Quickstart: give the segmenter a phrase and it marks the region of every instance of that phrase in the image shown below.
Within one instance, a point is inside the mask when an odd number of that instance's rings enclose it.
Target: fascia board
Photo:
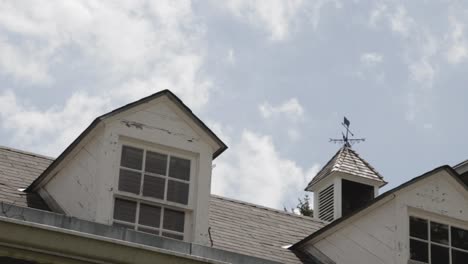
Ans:
[[[40,188],[45,185],[63,168],[67,165],[69,161],[73,159],[78,153],[84,145],[85,146],[105,125],[95,119],[89,127],[81,133],[63,152],[60,156],[51,163],[39,177],[34,180],[26,190],[26,192],[36,191]]]
[[[167,263],[171,261],[187,263],[199,263],[226,264],[226,262],[217,261],[200,257],[134,243],[80,232],[14,219],[10,218],[0,217],[0,228],[6,232],[0,232],[0,244],[13,248],[21,249],[41,253],[55,257],[59,257],[79,261],[86,261],[92,263],[152,263],[156,262]]]

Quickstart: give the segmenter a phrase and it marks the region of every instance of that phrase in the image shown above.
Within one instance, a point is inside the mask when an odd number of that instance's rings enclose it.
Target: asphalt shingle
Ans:
[[[44,202],[39,195],[32,193],[26,193],[22,191],[28,187],[31,182],[41,174],[53,160],[52,158],[11,148],[4,147],[0,147],[0,201],[11,203],[20,206],[36,208],[36,209],[49,210],[48,206]]]
[[[302,260],[291,251],[287,247],[299,241],[309,234],[311,234],[324,226],[322,222],[314,220],[313,218],[301,216],[290,213],[240,201],[212,195],[210,207],[210,224],[213,241],[213,246],[222,249],[276,261],[283,263],[305,263],[308,261]]]

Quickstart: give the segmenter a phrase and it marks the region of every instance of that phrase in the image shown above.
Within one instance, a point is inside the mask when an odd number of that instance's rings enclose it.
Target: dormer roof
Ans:
[[[341,172],[381,182],[383,187],[386,183],[382,176],[366,161],[357,154],[350,146],[345,145],[338,150],[338,151],[332,158],[315,176],[308,185],[306,189],[308,191],[310,191],[312,187],[320,181],[328,176],[334,172]]]
[[[158,92],[134,102],[130,103],[98,117],[62,152],[38,178],[36,178],[26,190],[26,192],[32,192],[49,174],[53,170],[84,140],[84,138],[89,136],[100,124],[109,119],[144,104],[148,103],[161,97],[166,97],[176,105],[205,133],[215,142],[216,148],[212,157],[214,159],[227,149],[227,145],[202,121],[192,112],[190,108],[183,103],[176,95],[169,90],[166,89]]]

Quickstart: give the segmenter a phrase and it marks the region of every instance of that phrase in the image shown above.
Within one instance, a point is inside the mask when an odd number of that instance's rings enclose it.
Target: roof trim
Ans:
[[[88,134],[98,125],[103,121],[111,117],[121,113],[129,109],[163,96],[166,96],[177,105],[217,143],[220,147],[213,153],[213,160],[228,148],[226,144],[202,121],[192,112],[190,108],[183,103],[176,95],[169,90],[165,89],[156,93],[113,110],[96,118],[63,152],[51,163],[43,173],[31,183],[31,185],[24,191],[29,192],[33,191],[48,174],[59,165]]]
[[[319,182],[323,179],[330,174],[330,172],[328,173],[316,182],[313,182],[315,177],[316,177],[332,163],[343,150],[343,146],[342,148],[340,148],[330,160],[323,166],[311,180],[308,184],[304,191],[310,191],[310,189],[311,187]]]
[[[468,165],[468,159],[466,160],[465,160],[453,166],[453,167],[455,170],[459,168],[460,167],[465,166],[463,165]]]
[[[422,180],[436,173],[441,171],[445,171],[449,173],[456,181],[464,187],[468,193],[468,187],[461,179],[458,173],[451,167],[447,165],[443,165],[410,180],[386,192],[374,199],[363,207],[346,216],[340,218],[321,229],[303,239],[295,244],[290,248],[293,250],[298,250],[308,242],[313,239],[327,232],[332,232],[340,227],[348,220],[355,217],[359,214],[371,209],[377,203],[391,196],[396,192],[401,190]]]

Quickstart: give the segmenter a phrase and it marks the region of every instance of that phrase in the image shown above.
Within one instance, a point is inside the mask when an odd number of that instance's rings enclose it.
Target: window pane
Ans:
[[[183,235],[176,234],[165,232],[163,232],[162,235],[163,236],[179,240],[183,240]]]
[[[144,179],[143,188],[143,195],[145,196],[152,197],[160,199],[164,199],[165,181],[165,179],[153,176],[145,175]]]
[[[169,176],[175,178],[184,180],[189,181],[190,179],[190,160],[175,157],[171,157],[170,161],[170,165]]]
[[[451,234],[452,242],[452,246],[458,248],[468,250],[468,230],[464,230],[459,228],[453,227],[451,227]]]
[[[452,264],[464,264],[468,263],[468,253],[452,249]]]
[[[136,210],[136,202],[120,199],[116,198],[118,199],[115,199],[114,210],[114,219],[120,220],[128,222],[135,222]]]
[[[175,181],[169,179],[168,183],[168,187],[167,200],[170,201],[179,203],[183,204],[187,204],[188,202],[189,184]]]
[[[449,264],[449,249],[444,247],[431,244],[431,264]]]
[[[138,227],[138,231],[139,231],[152,234],[159,235],[159,230],[155,229],[151,229],[147,228]]]
[[[432,241],[443,244],[448,245],[449,235],[448,226],[446,225],[434,222],[431,221],[430,225],[431,229],[431,241]]]
[[[185,213],[183,212],[165,208],[164,211],[164,217],[163,228],[169,230],[181,232],[184,232],[184,223]]]
[[[119,187],[118,187],[120,191],[124,191],[133,193],[138,194],[140,193],[141,173],[127,170],[125,169],[120,169],[119,182]]]
[[[147,151],[145,165],[145,171],[162,175],[166,175],[167,161],[167,155],[157,153],[153,152]]]
[[[413,260],[419,261],[427,263],[428,261],[428,243],[410,239],[410,258]]]
[[[427,220],[419,218],[414,217],[410,217],[410,236],[427,240],[428,238],[428,224]]]
[[[137,148],[126,146],[122,146],[121,166],[129,168],[141,170],[142,169],[143,151],[143,150]]]
[[[161,207],[156,206],[152,206],[144,204],[140,204],[139,219],[139,224],[158,228],[160,227],[160,223]]]

